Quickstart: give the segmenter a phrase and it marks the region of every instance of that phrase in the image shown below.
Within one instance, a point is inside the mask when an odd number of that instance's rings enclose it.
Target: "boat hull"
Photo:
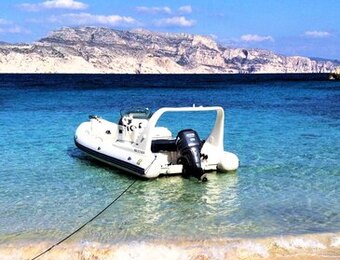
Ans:
[[[126,171],[133,174],[144,178],[148,178],[145,174],[145,169],[136,165],[127,162],[116,158],[97,151],[86,146],[81,144],[75,139],[75,144],[79,149],[95,159],[110,165],[121,170]]]

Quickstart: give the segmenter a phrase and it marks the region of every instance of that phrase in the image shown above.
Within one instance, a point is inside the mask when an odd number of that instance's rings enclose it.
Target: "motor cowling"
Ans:
[[[180,153],[180,157],[178,161],[183,165],[183,171],[182,173],[184,177],[194,176],[200,180],[205,181],[207,180],[206,176],[201,166],[201,154],[202,142],[199,137],[196,131],[190,129],[186,129],[179,132],[176,138],[176,143],[177,149]]]

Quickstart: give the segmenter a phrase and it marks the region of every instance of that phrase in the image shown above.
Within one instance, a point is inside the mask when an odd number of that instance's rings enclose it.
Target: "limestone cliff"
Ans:
[[[94,27],[83,27],[81,28],[64,28],[53,32],[48,36],[33,44],[0,44],[0,73],[309,73],[330,72],[338,65],[334,62],[328,61],[317,61],[309,58],[296,56],[290,57],[276,54],[268,50],[233,48],[223,47],[210,38],[198,35],[165,33],[158,33],[142,30],[123,31]]]

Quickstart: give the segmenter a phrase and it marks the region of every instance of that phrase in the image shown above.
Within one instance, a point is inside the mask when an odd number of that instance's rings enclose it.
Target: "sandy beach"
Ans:
[[[43,255],[38,259],[62,259],[66,260],[71,259],[133,259],[137,260],[156,259],[193,259],[197,260],[218,259],[323,259],[340,259],[340,233],[328,233],[326,234],[314,234],[295,236],[288,236],[252,239],[229,239],[227,238],[221,239],[186,241],[161,241],[135,242],[115,244],[105,244],[84,241],[80,243],[71,242],[67,242],[55,247],[50,251]],[[0,258],[5,260],[14,259],[31,259],[38,255],[52,245],[52,242],[40,242],[42,243],[31,244],[23,243],[3,245],[0,248]]]

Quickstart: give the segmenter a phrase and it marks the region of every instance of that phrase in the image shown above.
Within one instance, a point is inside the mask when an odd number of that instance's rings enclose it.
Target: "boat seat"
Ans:
[[[151,150],[154,154],[155,153],[162,151],[177,151],[176,139],[156,139],[158,140],[153,140],[151,144]]]

